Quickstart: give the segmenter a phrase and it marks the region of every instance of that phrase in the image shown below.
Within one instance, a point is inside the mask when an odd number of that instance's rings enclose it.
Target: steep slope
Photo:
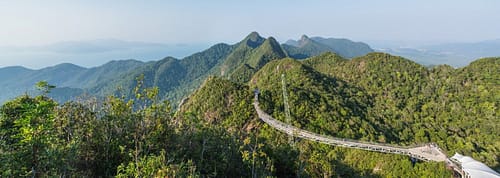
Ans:
[[[442,163],[418,163],[413,166],[407,157],[326,146],[308,141],[295,139],[295,147],[288,146],[288,137],[257,120],[253,108],[247,108],[252,96],[252,90],[259,89],[260,106],[275,118],[285,121],[281,74],[285,75],[292,121],[292,125],[317,133],[360,140],[401,145],[412,145],[422,143],[435,142],[450,156],[456,152],[472,156],[497,170],[500,166],[497,159],[500,143],[496,136],[500,127],[497,121],[499,89],[498,75],[500,58],[487,58],[478,60],[461,69],[454,69],[449,66],[438,66],[434,68],[427,68],[403,58],[381,53],[372,53],[348,61],[335,53],[327,53],[301,61],[291,59],[273,60],[261,68],[246,85],[219,78],[211,78],[182,106],[181,113],[193,113],[209,124],[221,125],[244,138],[251,137],[262,142],[262,155],[268,155],[273,168],[272,175],[281,176],[289,175],[295,170],[303,170],[304,176],[316,177],[325,175],[347,177],[374,176],[392,176],[396,177],[429,176],[447,177],[451,174]]]
[[[232,50],[232,46],[224,44],[217,44],[206,50],[187,57],[181,60],[171,57],[167,57],[161,60],[153,62],[149,62],[127,73],[104,82],[90,89],[94,92],[104,96],[111,94],[123,94],[127,96],[132,96],[133,89],[136,85],[136,80],[139,76],[144,75],[144,87],[150,87],[157,86],[160,90],[159,95],[161,99],[167,99],[177,101],[181,99],[193,90],[198,87],[201,82],[223,61]],[[118,87],[122,89],[122,91],[117,91]]]
[[[247,82],[253,74],[257,70],[270,61],[286,57],[286,54],[279,43],[272,37],[265,39],[256,32],[252,32],[242,41],[236,44],[235,43],[236,48],[228,57],[221,66],[220,71],[220,76],[227,76],[234,81],[241,82]]]
[[[205,76],[215,70],[214,68],[221,65],[235,48],[234,45],[229,45],[221,43],[213,46],[205,51],[199,52],[187,57],[180,61],[182,65],[186,67],[187,77],[188,80],[192,80],[197,79],[200,77]]]
[[[315,67],[333,66],[340,64],[345,67],[351,62],[331,53],[327,53],[313,59],[309,59],[302,62],[290,59],[273,60],[258,70],[247,85],[215,77],[207,80],[198,90],[194,92],[181,108],[179,115],[193,114],[203,119],[203,123],[223,126],[243,140],[251,138],[262,144],[259,148],[260,155],[265,155],[269,161],[262,163],[274,168],[270,175],[274,175],[280,177],[288,175],[298,170],[302,176],[316,177],[325,175],[346,177],[373,176],[394,176],[398,177],[439,175],[447,177],[451,174],[445,170],[444,165],[433,163],[420,163],[413,167],[407,157],[388,154],[383,154],[328,146],[304,140],[295,140],[295,147],[288,146],[288,137],[256,119],[255,111],[250,105],[254,89],[260,89],[259,99],[261,107],[278,119],[285,122],[281,75],[285,75],[288,95],[293,125],[313,132],[345,138],[349,138],[367,141],[398,144],[409,144],[427,142],[415,137],[406,142],[401,142],[392,135],[391,129],[397,129],[402,121],[395,118],[386,118],[387,114],[379,111],[371,113],[382,104],[372,90],[361,88],[357,82],[348,82],[329,74],[318,71]],[[385,61],[379,68],[384,68],[383,65],[394,65],[388,72],[408,69],[396,69],[400,66],[413,65],[410,61],[387,56],[388,59],[374,59],[380,57],[384,58],[382,54],[372,54],[358,61],[373,60],[371,67],[375,67],[377,61]],[[418,125],[408,124],[404,127],[418,128]],[[410,131],[415,135],[419,136],[418,129]],[[392,78],[383,78],[380,80],[392,80]],[[417,70],[422,67],[416,64]],[[372,117],[377,113],[379,117]],[[399,90],[387,88],[387,90]]]
[[[228,80],[217,77],[209,77],[204,82],[199,89],[194,92],[180,109],[180,113],[193,113],[202,117],[207,123],[214,124],[220,124],[233,130],[238,130],[243,129],[244,125],[253,119],[256,119],[256,116],[252,109],[252,93],[248,87]]]
[[[361,56],[373,51],[367,44],[359,42],[354,42],[347,39],[343,39],[327,38],[316,37],[310,38],[304,35],[298,41],[290,40],[283,44],[283,48],[286,50],[290,57],[297,59],[303,59],[321,54],[325,52],[331,52],[336,53],[345,58],[351,58]]]
[[[332,55],[325,55],[311,58],[304,61],[304,63],[310,65],[319,71],[332,77],[336,77],[346,81],[351,84],[366,91],[373,99],[374,107],[370,108],[367,115],[369,119],[390,121],[393,123],[402,121],[407,122],[403,124],[410,124],[414,121],[414,117],[400,112],[403,111],[414,110],[421,101],[416,97],[422,92],[426,85],[426,78],[429,72],[422,66],[406,59],[381,53],[372,53],[349,61],[343,60],[335,60],[339,57]],[[384,131],[388,140],[409,141],[407,137],[400,135],[405,128],[402,126],[397,129],[392,128]],[[394,112],[379,112],[387,109],[394,109]],[[376,126],[382,128],[387,128],[386,122],[381,125]],[[336,62],[323,64],[323,61],[338,61]],[[418,99],[415,101],[410,101],[413,99]]]
[[[263,108],[268,110],[269,113],[284,121],[283,109],[282,90],[281,85],[282,79],[281,75],[284,75],[287,85],[288,95],[290,108],[294,122],[297,126],[305,128],[311,131],[348,138],[353,138],[371,140],[377,138],[362,138],[364,134],[359,132],[359,127],[373,135],[383,135],[383,133],[378,133],[376,129],[372,127],[373,123],[366,122],[361,118],[365,118],[367,107],[369,107],[370,100],[364,92],[337,78],[331,78],[316,71],[312,68],[292,59],[284,59],[286,60],[273,61],[257,72],[250,83],[251,88],[259,88],[262,92],[262,101],[274,101],[270,103],[262,102]]]
[[[177,102],[194,90],[210,75],[222,76],[230,78],[234,81],[241,82],[247,82],[255,72],[269,61],[285,57],[286,53],[282,49],[278,42],[272,37],[266,39],[262,37],[256,32],[253,32],[244,39],[235,45],[217,44],[206,50],[192,55],[180,60],[174,58],[168,57],[156,62],[150,62],[118,77],[102,82],[103,84],[91,88],[92,92],[102,95],[113,94],[124,94],[131,97],[132,88],[136,85],[136,78],[144,73],[144,85],[147,87],[157,86],[160,90],[160,98],[167,99]],[[123,91],[116,91],[120,87]]]
[[[227,76],[231,74],[234,70],[240,66],[245,64],[245,60],[246,62],[249,55],[250,56],[255,48],[259,47],[266,40],[260,36],[257,32],[253,32],[250,34],[244,39],[238,43],[234,45],[236,47],[235,48],[231,53],[224,61],[220,69],[220,75],[223,76]]]
[[[401,143],[424,142],[435,142],[451,155],[455,152],[467,154],[494,167],[498,165],[498,160],[494,160],[500,152],[489,145],[500,145],[500,141],[493,136],[499,134],[496,128],[500,128],[497,121],[500,91],[498,79],[498,72],[500,68],[500,58],[488,58],[480,59],[463,68],[455,69],[448,66],[439,66],[429,69],[403,58],[381,53],[372,53],[349,61],[338,60],[332,64],[321,65],[321,61],[336,61],[335,56],[328,55],[311,58],[303,61],[324,74],[342,79],[359,88],[366,91],[373,100],[373,106],[367,110],[367,119],[383,120],[382,125],[375,125],[379,128],[390,128],[385,131],[388,140],[394,140]]]

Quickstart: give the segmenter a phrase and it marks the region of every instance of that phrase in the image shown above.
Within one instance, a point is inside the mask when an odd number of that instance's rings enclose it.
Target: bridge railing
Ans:
[[[377,143],[369,142],[365,142],[356,140],[340,138],[315,133],[305,130],[299,128],[285,123],[281,121],[275,119],[266,113],[262,111],[257,100],[253,103],[260,118],[270,125],[290,135],[302,138],[324,143],[332,145],[336,145],[346,147],[350,147],[367,150],[383,152],[399,154],[407,155],[421,160],[427,161],[431,160],[426,157],[421,155],[423,153],[416,153],[410,150],[412,148],[416,148],[418,147],[399,146]],[[434,146],[434,144],[423,144],[423,146]]]
[[[335,140],[341,142],[348,142],[364,144],[376,145],[383,146],[394,147],[404,149],[408,149],[418,147],[426,146],[435,143],[428,143],[414,144],[406,146],[396,146],[391,144],[385,143],[372,142],[356,140],[345,138],[331,137],[333,136],[323,135],[319,134],[305,130],[299,128],[294,126],[291,126],[283,122],[276,119],[275,119],[263,111],[262,113],[268,116],[268,118],[264,118],[270,122],[268,123],[273,123],[274,125],[278,125],[284,128],[300,130],[302,132],[306,132],[312,135],[314,135],[320,137],[327,137],[328,139]],[[258,105],[258,101],[256,106],[258,107],[260,111],[262,111]]]

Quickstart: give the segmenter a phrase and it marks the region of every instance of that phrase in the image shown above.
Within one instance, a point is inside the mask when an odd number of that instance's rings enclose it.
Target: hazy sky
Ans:
[[[266,36],[274,36],[281,40],[298,37],[302,34],[343,37],[359,40],[463,40],[469,41],[500,38],[500,0],[415,0],[411,2],[404,0],[262,0],[241,1],[237,0],[214,0],[208,1],[180,0],[176,1],[158,0],[137,1],[133,0],[42,0],[1,0],[0,5],[0,46],[43,44],[65,41],[103,39],[111,38],[125,40],[170,43],[201,43],[218,41],[234,42],[242,38],[251,31],[257,31]]]
[[[74,41],[104,39],[116,39],[130,41],[139,41],[171,44],[210,43],[220,42],[233,43],[239,41],[252,31],[257,31],[264,36],[273,36],[282,42],[291,38],[299,38],[303,33],[310,36],[343,37],[358,41],[379,40],[416,41],[477,41],[500,38],[500,0],[415,0],[411,1],[407,0],[299,0],[180,0],[176,1],[160,0],[70,0],[1,0],[0,5],[0,46],[25,46],[49,44],[64,41]]]

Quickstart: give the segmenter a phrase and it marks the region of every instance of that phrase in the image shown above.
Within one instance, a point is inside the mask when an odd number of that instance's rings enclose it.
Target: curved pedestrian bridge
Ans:
[[[331,145],[344,147],[358,149],[380,152],[407,155],[413,158],[425,161],[433,161],[440,162],[448,160],[446,156],[437,145],[430,143],[422,146],[412,147],[406,147],[382,144],[378,143],[371,143],[339,138],[323,135],[318,134],[292,126],[273,118],[262,110],[259,105],[258,98],[258,94],[256,92],[254,102],[254,107],[258,114],[259,118],[268,124],[272,127],[289,135],[313,141]]]

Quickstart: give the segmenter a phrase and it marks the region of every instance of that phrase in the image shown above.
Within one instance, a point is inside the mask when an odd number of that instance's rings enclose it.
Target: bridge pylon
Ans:
[[[291,119],[290,108],[289,110],[288,96],[286,86],[286,80],[284,72],[281,76],[282,84],[283,98],[285,114],[285,123],[287,123],[289,125],[293,125]],[[291,146],[295,146],[295,139],[294,141],[295,131],[294,134],[290,135],[289,134],[289,139],[288,141]]]

